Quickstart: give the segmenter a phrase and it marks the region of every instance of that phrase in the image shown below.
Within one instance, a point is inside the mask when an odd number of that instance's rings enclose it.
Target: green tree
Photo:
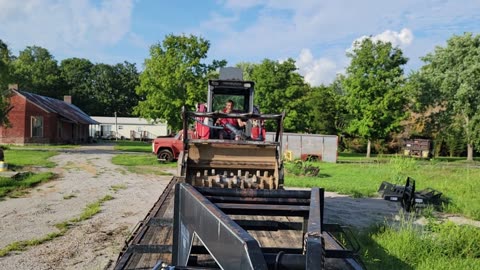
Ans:
[[[133,111],[138,115],[146,119],[163,120],[167,120],[168,125],[174,130],[182,128],[181,111],[182,106],[185,105],[191,109],[196,103],[201,101],[205,102],[207,95],[207,75],[218,68],[226,65],[226,61],[215,61],[211,64],[206,64],[201,61],[206,59],[210,45],[209,41],[192,35],[188,36],[183,35],[177,36],[171,34],[166,36],[162,43],[154,44],[150,49],[150,58],[145,60],[145,68],[140,77],[140,85],[136,88],[137,94],[145,97],[145,99],[140,101]]]
[[[252,74],[253,70],[256,65],[256,64],[248,62],[239,62],[241,63],[237,63],[235,66],[242,69],[243,73],[243,77],[245,81],[251,81],[252,79]]]
[[[343,86],[346,93],[345,105],[349,114],[349,121],[347,127],[347,132],[365,139],[368,141],[366,157],[370,157],[371,141],[387,137],[391,132],[399,130],[401,127],[400,123],[406,116],[404,108],[406,104],[406,100],[402,86],[404,83],[403,70],[401,66],[407,63],[407,59],[399,48],[393,48],[391,43],[386,43],[379,41],[375,42],[368,38],[360,42],[355,42],[353,51],[346,55],[352,59],[350,65],[347,69],[346,77],[343,81]]]
[[[8,113],[12,108],[9,101],[9,96],[10,92],[7,88],[9,81],[10,83],[11,76],[10,74],[11,70],[10,66],[12,57],[11,56],[10,51],[7,45],[0,39],[0,127],[8,127],[10,124],[8,117],[7,118]]]
[[[133,107],[137,105],[139,98],[134,89],[139,85],[139,75],[137,70],[135,64],[124,62],[124,63],[113,65],[115,66],[104,64],[97,64],[92,67],[90,79],[88,86],[91,97],[90,102],[86,106],[86,111],[92,115],[111,116],[116,113],[119,116],[132,116]]]
[[[88,114],[91,112],[87,111],[88,108],[94,108],[98,105],[91,106],[91,103],[95,103],[96,100],[91,98],[92,92],[90,88],[90,84],[92,79],[92,70],[95,65],[86,59],[74,58],[69,58],[61,61],[60,67],[59,67],[62,80],[65,84],[65,88],[64,93],[72,96],[72,103],[74,104],[83,110]]]
[[[12,58],[11,53],[6,43],[4,43],[0,38],[0,89],[6,89],[8,85],[11,81],[11,64]]]
[[[21,89],[26,89],[31,92],[46,96],[57,98],[62,98],[63,94],[61,90],[62,83],[60,77],[60,72],[56,61],[46,48],[35,46],[28,46],[25,50],[21,51],[18,57],[13,62],[13,67],[14,69],[13,74],[15,82],[18,83]]]
[[[338,117],[337,104],[338,96],[334,90],[331,86],[327,87],[322,85],[317,87],[312,87],[311,91],[306,102],[306,104],[309,109],[309,118],[308,127],[312,133],[329,134],[337,134],[337,121]]]
[[[284,124],[285,131],[300,132],[308,131],[308,118],[309,114],[306,102],[308,94],[310,90],[310,86],[304,82],[303,77],[296,72],[296,68],[294,59],[289,59],[281,63],[273,60],[265,59],[260,64],[254,65],[251,75],[251,79],[255,82],[255,102],[260,108],[263,113],[280,113],[284,111],[286,114]],[[266,128],[271,130],[273,123],[267,123]]]
[[[434,52],[426,55],[422,60],[426,63],[421,69],[420,74],[430,82],[433,87],[428,89],[430,93],[425,93],[427,89],[421,89],[422,102],[429,106],[438,106],[444,108],[440,112],[440,116],[444,119],[448,119],[447,123],[455,126],[460,118],[461,124],[467,145],[467,160],[473,160],[473,152],[474,146],[480,148],[480,105],[480,35],[473,36],[471,33],[466,33],[460,36],[455,35],[447,41],[446,47],[437,47]]]
[[[10,127],[10,122],[8,118],[8,114],[11,109],[13,108],[9,102],[10,90],[3,88],[5,89],[0,89],[0,127]]]

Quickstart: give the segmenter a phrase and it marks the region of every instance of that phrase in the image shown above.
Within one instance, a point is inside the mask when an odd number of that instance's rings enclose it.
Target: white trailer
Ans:
[[[120,139],[143,140],[152,140],[160,136],[166,136],[170,133],[168,129],[167,123],[162,122],[158,123],[141,118],[129,117],[114,117],[92,116],[90,117],[100,124],[90,126],[90,135],[93,137],[98,137],[106,139],[113,139],[117,138]]]

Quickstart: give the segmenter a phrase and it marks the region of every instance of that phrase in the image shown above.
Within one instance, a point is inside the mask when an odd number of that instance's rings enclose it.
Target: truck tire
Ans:
[[[157,156],[158,160],[166,161],[169,162],[173,161],[173,154],[170,150],[166,149],[165,149],[158,151]]]

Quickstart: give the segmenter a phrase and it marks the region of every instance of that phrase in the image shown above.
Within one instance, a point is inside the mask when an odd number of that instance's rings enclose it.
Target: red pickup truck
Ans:
[[[153,140],[152,145],[152,153],[156,155],[159,160],[170,162],[174,160],[177,160],[180,153],[183,149],[183,130],[181,130],[173,137],[160,137]],[[189,130],[188,135],[190,139],[196,139],[197,137],[193,131]]]

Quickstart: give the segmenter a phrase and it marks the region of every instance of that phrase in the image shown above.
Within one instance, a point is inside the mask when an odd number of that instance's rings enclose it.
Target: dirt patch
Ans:
[[[87,205],[97,201],[108,194],[115,198],[104,203],[99,213],[88,220],[77,223],[62,236],[40,245],[28,248],[26,251],[16,252],[0,259],[0,269],[102,269],[112,267],[125,240],[130,232],[139,221],[143,219],[170,180],[172,176],[140,175],[128,172],[120,166],[113,165],[110,160],[114,155],[112,146],[89,146],[63,152],[51,158],[58,166],[50,170],[60,175],[56,180],[38,186],[22,198],[11,198],[0,202],[0,249],[13,242],[42,238],[51,233],[58,232],[56,224],[78,217]],[[120,186],[123,188],[111,188]]]

